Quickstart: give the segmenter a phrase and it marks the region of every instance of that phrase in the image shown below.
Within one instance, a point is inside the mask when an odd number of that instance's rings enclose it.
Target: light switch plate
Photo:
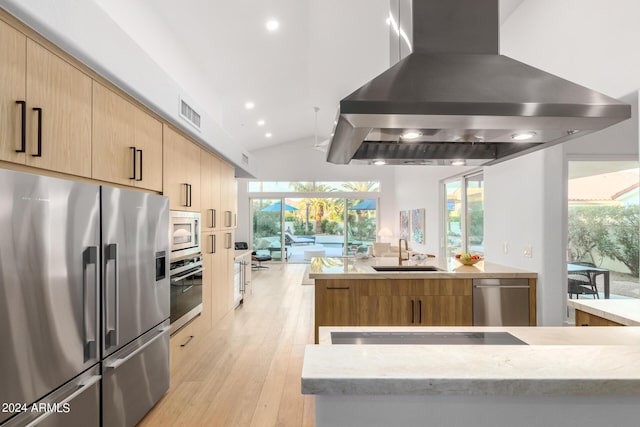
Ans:
[[[526,245],[524,248],[524,256],[530,258],[532,258],[532,246],[530,245]]]
[[[504,241],[503,244],[503,254],[508,254],[508,242]]]

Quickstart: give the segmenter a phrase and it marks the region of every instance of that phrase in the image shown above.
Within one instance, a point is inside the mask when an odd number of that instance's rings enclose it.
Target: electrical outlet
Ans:
[[[504,241],[506,242],[503,242],[503,252],[505,255],[508,254],[508,242]]]
[[[530,245],[526,245],[524,248],[524,256],[530,258],[532,258],[532,246]]]

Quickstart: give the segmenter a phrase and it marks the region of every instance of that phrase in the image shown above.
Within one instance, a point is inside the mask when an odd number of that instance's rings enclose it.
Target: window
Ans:
[[[477,254],[484,254],[484,180],[482,172],[449,180],[444,185],[444,215],[445,257],[451,257],[460,252],[469,252]]]

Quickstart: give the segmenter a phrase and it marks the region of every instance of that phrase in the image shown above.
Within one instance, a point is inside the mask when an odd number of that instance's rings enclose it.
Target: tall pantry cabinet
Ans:
[[[235,207],[229,203],[229,192],[236,193],[235,178],[229,179],[230,166],[207,151],[202,150],[200,167],[201,173],[201,204],[203,259],[204,268],[203,277],[203,288],[209,287],[211,291],[205,297],[210,297],[212,301],[203,303],[211,307],[211,322],[217,321],[233,307],[233,267],[235,251],[234,246],[233,232],[229,218],[233,219],[235,212]]]

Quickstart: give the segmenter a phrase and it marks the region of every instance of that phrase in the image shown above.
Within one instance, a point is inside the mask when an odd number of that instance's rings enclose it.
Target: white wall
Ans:
[[[406,210],[425,208],[425,244],[410,243],[411,248],[419,252],[439,255],[443,244],[442,240],[443,215],[442,204],[443,192],[441,180],[473,170],[473,167],[429,166],[396,166],[395,186],[396,205],[392,224],[388,227],[393,231],[395,236],[399,236],[399,211]]]

